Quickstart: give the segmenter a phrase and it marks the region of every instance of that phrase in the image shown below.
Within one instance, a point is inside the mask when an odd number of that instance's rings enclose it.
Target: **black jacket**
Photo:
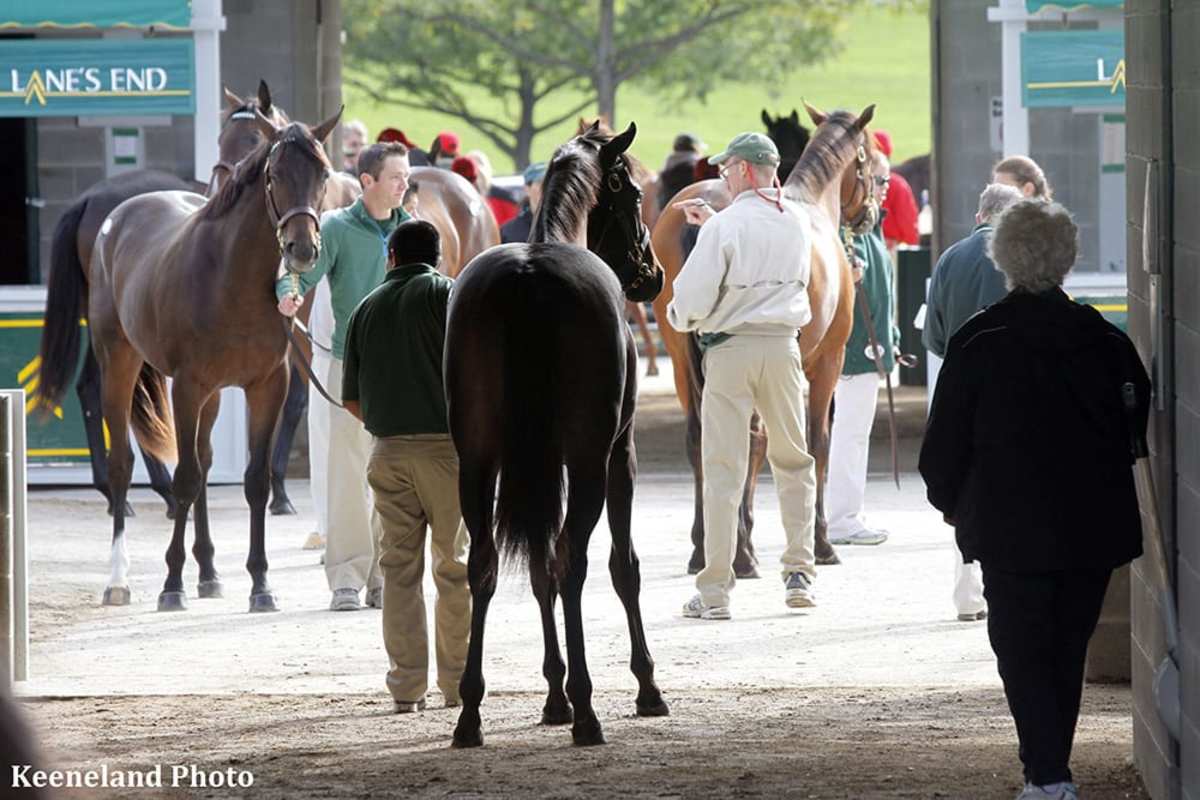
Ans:
[[[531,230],[534,215],[527,202],[522,202],[519,214],[500,228],[501,243],[524,243],[528,241]]]
[[[1129,338],[1090,307],[1074,303],[1059,289],[1041,294],[1016,291],[968,320],[952,337],[938,380],[919,465],[931,503],[954,521],[958,544],[965,558],[1008,571],[1033,572],[1080,568],[1113,568],[1141,555],[1142,535],[1133,472],[1132,435],[1144,440],[1149,412],[1150,381]],[[1136,408],[1131,414],[1124,409],[1121,385],[1128,381],[1135,386]]]

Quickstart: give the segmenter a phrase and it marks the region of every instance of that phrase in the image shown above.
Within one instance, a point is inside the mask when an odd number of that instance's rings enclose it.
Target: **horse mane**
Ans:
[[[827,117],[826,122],[818,127],[787,180],[787,186],[794,186],[799,188],[804,199],[815,200],[831,182],[838,179],[846,163],[846,151],[857,147],[857,132],[853,127],[858,118],[849,111],[834,111]],[[863,136],[867,148],[872,149],[869,136]]]
[[[596,204],[598,187],[601,177],[597,148],[611,139],[611,135],[589,130],[558,148],[552,157],[543,181],[543,196],[533,223],[530,242],[569,241],[574,237],[582,221]]]
[[[224,215],[235,206],[247,188],[255,184],[264,173],[272,148],[276,145],[298,144],[303,146],[305,152],[327,168],[332,169],[324,150],[314,139],[306,126],[301,123],[290,123],[278,133],[274,141],[264,141],[252,152],[237,164],[231,179],[223,184],[215,196],[208,200],[199,213],[202,219],[216,219]]]

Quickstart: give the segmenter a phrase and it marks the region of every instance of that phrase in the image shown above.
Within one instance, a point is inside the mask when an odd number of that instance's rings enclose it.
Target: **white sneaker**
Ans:
[[[834,545],[878,545],[887,541],[889,537],[889,533],[883,529],[873,530],[865,528],[853,533],[843,535],[830,539],[830,543]]]
[[[710,620],[728,620],[732,618],[728,606],[709,606],[704,603],[701,595],[697,594],[683,606],[683,617]]]
[[[808,608],[816,606],[815,599],[811,586],[811,580],[802,572],[793,572],[788,575],[785,582],[785,603],[790,608]]]
[[[348,611],[359,610],[361,607],[359,597],[359,592],[355,589],[344,588],[335,590],[332,594],[331,600],[329,608],[333,611]]]
[[[1061,782],[1053,784],[1043,785],[1026,784],[1016,800],[1079,800],[1078,786],[1073,783],[1067,782]]]

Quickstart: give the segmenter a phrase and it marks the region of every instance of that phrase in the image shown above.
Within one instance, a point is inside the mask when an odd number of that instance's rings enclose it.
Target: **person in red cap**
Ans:
[[[458,156],[453,159],[450,170],[460,175],[478,189],[477,182],[478,172],[476,163],[471,159],[464,156]]]
[[[436,136],[429,150],[429,158],[432,165],[449,169],[455,158],[459,156],[460,140],[458,135],[450,131],[443,131]]]
[[[890,170],[887,193],[881,208],[886,212],[882,224],[882,229],[892,263],[896,263],[896,251],[900,244],[915,245],[919,244],[918,219],[919,210],[910,185],[903,176]],[[885,130],[878,130],[873,133],[877,149],[890,160],[893,148],[890,135]]]
[[[405,145],[409,152],[410,166],[430,166],[430,161],[426,153],[417,147],[406,135],[402,130],[392,127],[387,127],[380,132],[377,138],[377,142],[399,142]]]

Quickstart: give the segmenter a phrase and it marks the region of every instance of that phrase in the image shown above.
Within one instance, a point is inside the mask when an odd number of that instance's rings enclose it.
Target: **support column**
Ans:
[[[220,114],[222,91],[220,73],[220,33],[226,26],[221,0],[192,0],[192,15],[191,28],[193,32],[195,59],[194,91],[195,105],[194,130],[194,180],[206,184],[219,157],[217,141],[220,130]]]
[[[1007,157],[1013,155],[1027,155],[1029,151],[1029,127],[1028,110],[1022,105],[1022,87],[1020,38],[1027,28],[1027,17],[1023,0],[1000,0],[1000,6],[987,9],[989,21],[1002,23],[1002,94],[1003,100],[1002,139],[1003,155]]]

